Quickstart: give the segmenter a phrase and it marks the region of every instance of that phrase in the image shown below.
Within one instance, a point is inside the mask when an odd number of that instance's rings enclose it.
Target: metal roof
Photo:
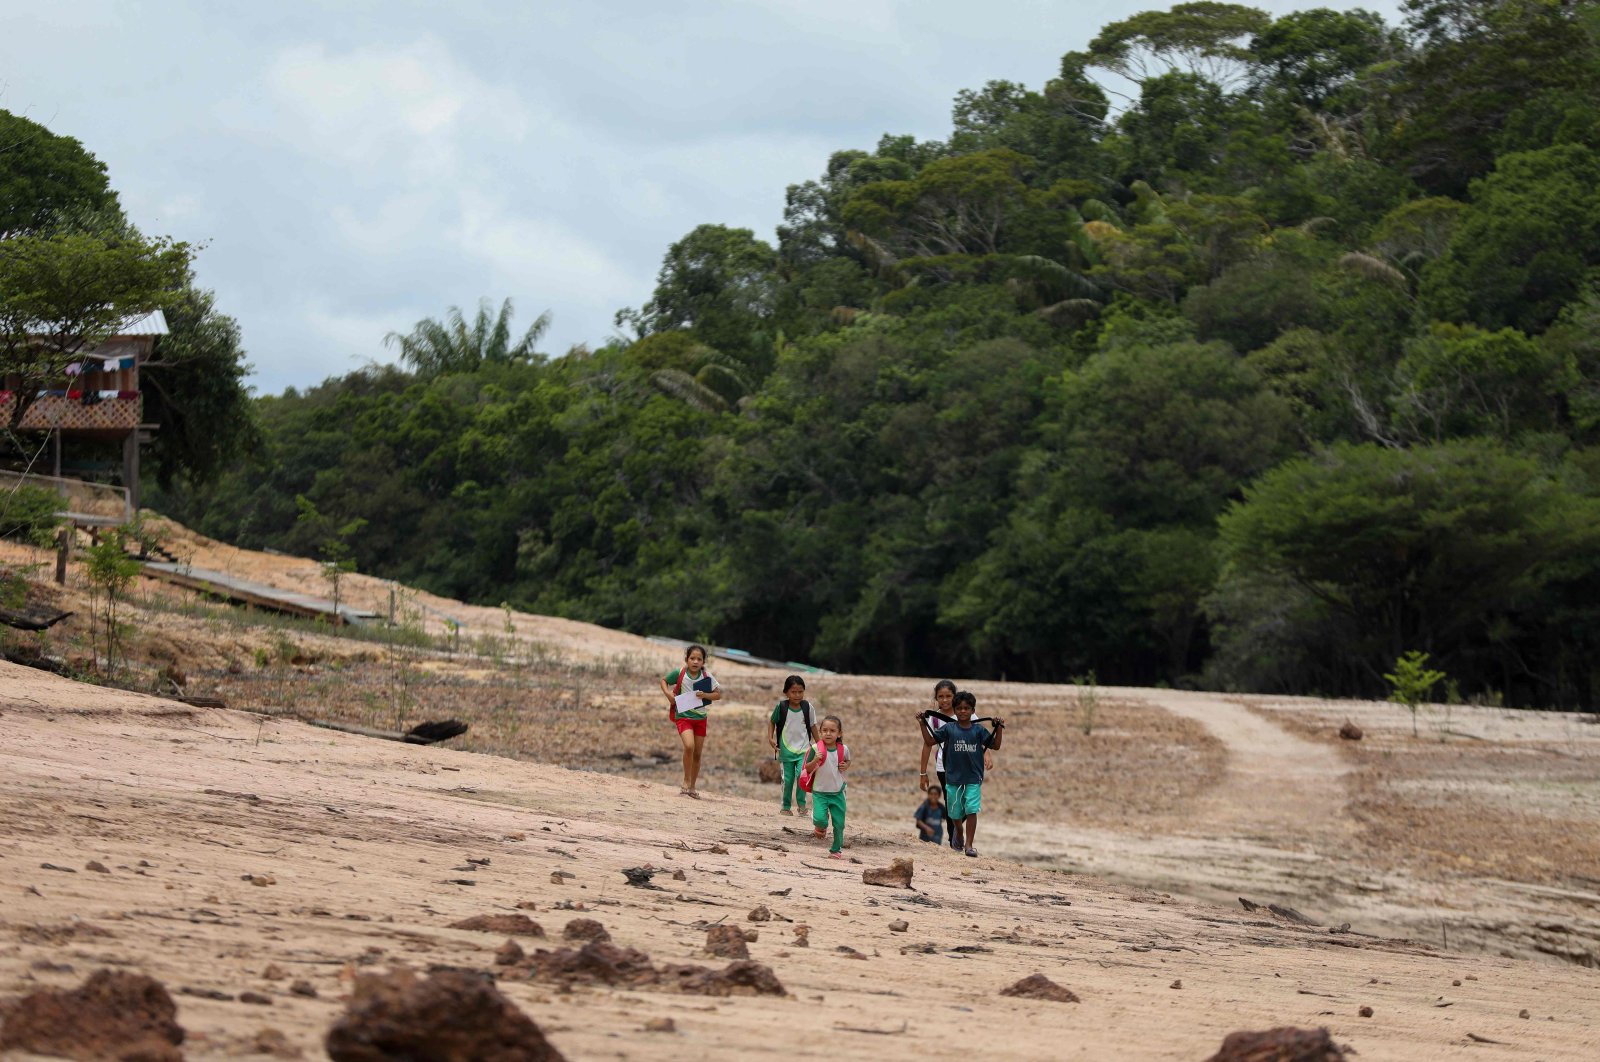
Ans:
[[[158,309],[147,314],[136,317],[124,318],[113,335],[114,337],[137,336],[162,336],[170,334],[163,312]]]

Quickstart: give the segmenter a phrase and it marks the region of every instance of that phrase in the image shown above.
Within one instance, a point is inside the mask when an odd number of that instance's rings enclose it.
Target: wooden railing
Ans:
[[[80,394],[46,394],[36,398],[24,413],[19,427],[25,430],[104,431],[131,431],[137,428],[142,416],[142,396],[135,392],[119,392],[117,397],[99,397],[86,404]],[[10,392],[0,392],[0,424],[9,423],[16,396]]]

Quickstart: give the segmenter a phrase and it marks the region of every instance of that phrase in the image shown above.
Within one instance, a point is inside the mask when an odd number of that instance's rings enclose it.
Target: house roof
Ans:
[[[170,334],[163,312],[158,309],[147,314],[124,318],[112,337],[141,336],[161,336]]]

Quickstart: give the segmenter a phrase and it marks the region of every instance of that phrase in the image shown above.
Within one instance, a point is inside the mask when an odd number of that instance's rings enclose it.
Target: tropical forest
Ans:
[[[771,236],[705,219],[665,249],[649,300],[617,311],[614,333],[566,351],[544,351],[540,292],[500,292],[372,338],[372,363],[312,387],[255,397],[244,388],[248,340],[193,282],[176,249],[123,227],[114,238],[73,232],[57,203],[37,203],[3,224],[13,249],[99,239],[142,248],[173,327],[157,436],[143,503],[209,536],[250,548],[347,557],[355,568],[450,597],[742,649],[840,671],[1064,681],[1333,696],[1384,696],[1398,659],[1425,653],[1457,701],[1570,709],[1600,696],[1600,3],[1565,0],[1406,0],[1397,25],[1363,9],[1269,13],[1232,3],[1192,2],[1107,24],[1042,86],[998,78],[958,93],[940,140],[885,133],[876,144],[838,146],[813,179],[789,186]],[[103,233],[114,196],[90,146],[71,206]]]

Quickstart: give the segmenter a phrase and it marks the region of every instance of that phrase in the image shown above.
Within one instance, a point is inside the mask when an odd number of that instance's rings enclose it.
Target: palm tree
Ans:
[[[459,307],[451,307],[443,322],[429,317],[419,321],[408,335],[390,331],[384,338],[384,346],[398,346],[400,358],[424,377],[473,371],[487,364],[530,364],[543,358],[534,348],[550,325],[550,312],[542,313],[513,346],[511,342],[512,299],[504,299],[497,315],[491,316],[489,298],[480,299],[475,319],[469,325]]]

